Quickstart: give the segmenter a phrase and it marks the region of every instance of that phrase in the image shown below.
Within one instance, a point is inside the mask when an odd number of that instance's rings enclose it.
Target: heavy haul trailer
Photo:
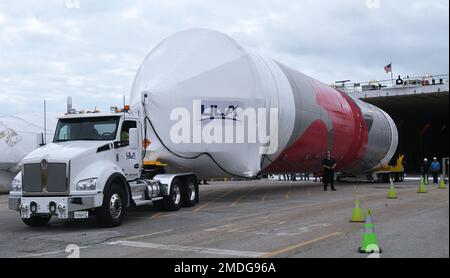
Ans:
[[[307,172],[316,173],[321,171],[321,161],[328,149],[336,159],[338,172],[367,173],[389,162],[396,150],[398,139],[396,126],[390,117],[381,109],[353,98],[295,70],[273,60],[264,58],[244,48],[225,34],[205,29],[194,29],[177,33],[165,39],[152,50],[140,66],[131,89],[130,102],[131,108],[128,112],[80,114],[68,109],[69,113],[59,119],[53,142],[30,153],[22,160],[22,171],[14,178],[9,202],[10,208],[19,211],[21,217],[27,225],[45,225],[52,216],[82,218],[94,212],[103,226],[115,226],[121,224],[124,208],[152,203],[170,210],[177,210],[181,205],[192,206],[199,200],[198,180],[217,177],[251,178],[258,174]],[[165,164],[164,173],[155,173],[155,165],[148,165],[151,160]],[[245,138],[237,138],[238,130],[244,130]],[[236,132],[230,137],[225,137],[230,128]],[[250,136],[252,132],[259,135],[256,141]],[[225,136],[214,136],[224,131]]]

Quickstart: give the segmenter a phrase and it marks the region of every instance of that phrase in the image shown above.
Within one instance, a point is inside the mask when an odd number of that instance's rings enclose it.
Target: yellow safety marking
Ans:
[[[169,164],[165,164],[158,161],[144,161],[144,165],[148,166],[149,165],[162,166],[166,166]]]
[[[204,197],[211,194],[212,193],[216,192],[218,189],[214,189],[216,190],[212,190],[204,194],[199,195],[202,197]]]
[[[263,196],[262,195],[261,202],[265,202],[265,200],[266,200],[269,193],[273,188],[274,187],[269,188]]]
[[[292,190],[292,183],[289,187],[289,189],[285,194],[285,199],[288,200],[290,196],[289,196]]]
[[[267,191],[264,195],[263,197],[262,195],[261,202],[265,202],[266,199],[268,195],[268,193]]]
[[[193,210],[194,213],[198,212],[199,210],[203,209],[203,208],[208,206],[208,203],[206,203],[202,205]]]
[[[159,212],[155,214],[150,217],[150,219],[157,218],[163,214],[163,212]]]
[[[264,254],[261,258],[267,258],[272,257],[291,251],[323,240],[342,234],[342,232],[336,232],[316,238],[290,246],[280,249],[269,252]]]
[[[237,205],[240,201],[241,200],[247,196],[253,191],[256,189],[256,188],[257,187],[253,188],[241,196],[233,202],[230,206],[231,207],[233,207]]]
[[[236,189],[233,189],[229,191],[214,199],[197,208],[192,211],[193,212],[195,213],[208,206],[209,204],[210,203],[221,199],[234,191]]]

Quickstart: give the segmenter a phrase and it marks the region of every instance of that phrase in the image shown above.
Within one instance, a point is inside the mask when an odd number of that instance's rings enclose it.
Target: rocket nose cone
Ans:
[[[139,104],[141,97],[143,91],[151,92],[157,95],[164,94],[175,94],[178,96],[181,94],[189,94],[184,90],[177,90],[183,82],[195,79],[203,75],[217,70],[233,61],[237,60],[246,54],[242,47],[235,42],[232,38],[222,33],[206,29],[190,29],[173,34],[158,44],[147,56],[140,67],[135,78],[132,88],[130,101],[132,105]],[[214,86],[213,80],[210,79],[209,85]],[[199,95],[203,92],[197,90],[196,94]],[[225,80],[226,76],[223,72],[223,77]],[[209,87],[209,92],[213,89]]]

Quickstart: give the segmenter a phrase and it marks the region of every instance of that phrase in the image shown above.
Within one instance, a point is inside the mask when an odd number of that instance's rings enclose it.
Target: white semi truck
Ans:
[[[101,226],[111,227],[120,225],[124,216],[124,208],[152,203],[166,210],[178,210],[181,206],[192,207],[198,202],[198,184],[196,176],[192,173],[162,174],[155,173],[159,166],[148,170],[143,161],[145,138],[139,118],[125,109],[116,112],[106,113],[86,113],[72,112],[60,117],[56,129],[53,142],[46,145],[28,154],[22,161],[22,170],[13,180],[9,200],[9,208],[18,211],[24,223],[30,226],[42,226],[47,224],[53,215],[61,219],[74,218],[87,218],[94,213]]]

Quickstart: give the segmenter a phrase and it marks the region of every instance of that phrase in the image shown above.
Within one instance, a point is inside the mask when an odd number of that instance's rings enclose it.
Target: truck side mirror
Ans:
[[[44,142],[44,137],[43,133],[38,133],[40,134],[36,134],[36,148],[38,148],[45,145]]]
[[[134,150],[139,149],[139,140],[138,129],[136,128],[130,128],[129,131],[129,147]]]

